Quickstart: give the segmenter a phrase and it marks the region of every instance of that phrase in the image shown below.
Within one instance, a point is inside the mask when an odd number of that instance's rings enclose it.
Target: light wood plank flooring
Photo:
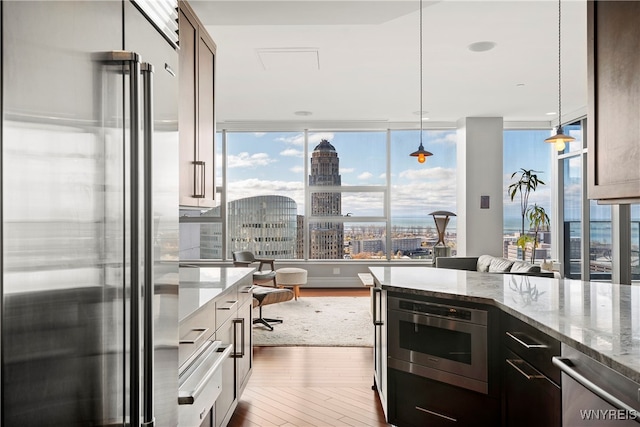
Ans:
[[[252,376],[229,424],[230,427],[261,427],[280,426],[284,427],[337,426],[387,426],[376,392],[371,389],[373,378],[373,349],[358,347],[255,347],[254,352],[254,362]],[[368,289],[346,290],[323,290],[303,289],[301,297],[368,295]]]

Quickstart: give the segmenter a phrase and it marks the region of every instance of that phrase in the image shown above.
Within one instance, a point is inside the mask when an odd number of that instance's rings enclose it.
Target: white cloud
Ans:
[[[252,167],[257,166],[265,166],[272,163],[276,162],[278,160],[273,159],[266,153],[260,153],[250,154],[246,152],[242,152],[237,155],[228,155],[228,168]]]
[[[262,137],[266,135],[266,132],[254,132],[254,136],[258,137]]]
[[[302,158],[303,156],[303,151],[301,150],[296,149],[292,148],[287,148],[279,153],[280,155],[290,157],[298,157]]]
[[[296,166],[289,169],[289,170],[294,173],[303,173],[304,171],[304,167],[300,166]]]
[[[355,170],[355,168],[342,168],[342,166],[339,170],[341,174],[353,173]]]
[[[399,174],[399,180],[393,180],[397,183],[391,187],[391,199],[393,216],[414,216],[418,214],[423,214],[427,222],[432,225],[432,220],[426,218],[429,212],[437,210],[450,210],[456,212],[456,172],[452,169],[439,167],[435,168],[405,170]]]
[[[399,176],[402,180],[417,181],[432,183],[435,181],[449,181],[453,180],[455,183],[456,175],[455,170],[449,168],[435,167],[436,168],[413,169],[409,169],[401,172]]]
[[[280,141],[289,144],[297,146],[303,146],[304,144],[304,134],[300,133],[301,134],[297,134],[290,137],[282,137],[276,138],[276,141]]]
[[[302,181],[271,181],[254,178],[244,180],[229,182],[228,191],[229,200],[235,200],[248,197],[252,197],[262,195],[282,195],[296,200],[298,213],[300,214],[304,213],[304,185]]]
[[[363,180],[367,180],[373,177],[373,174],[369,172],[365,172],[358,175],[358,179]]]
[[[311,133],[309,136],[309,142],[312,144],[318,144],[322,139],[326,139],[330,142],[334,137],[334,133],[332,132],[322,132],[318,133]]]
[[[284,142],[291,145],[303,147],[305,139],[304,137],[304,133],[300,133],[289,137],[281,137],[276,139],[276,141]],[[334,132],[320,132],[318,133],[313,133],[309,134],[309,142],[311,145],[318,144],[322,139],[326,139],[330,141],[334,138]],[[309,149],[313,150],[313,146]]]
[[[457,132],[448,130],[436,131],[432,130],[428,132],[428,140],[424,144],[426,149],[428,150],[428,145],[431,144],[452,145],[456,145],[457,141]]]

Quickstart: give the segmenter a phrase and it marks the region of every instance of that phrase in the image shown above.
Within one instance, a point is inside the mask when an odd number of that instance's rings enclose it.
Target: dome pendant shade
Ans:
[[[410,156],[419,158],[418,159],[419,164],[420,163],[424,163],[426,161],[426,157],[432,156],[433,154],[432,153],[425,150],[424,149],[422,142],[421,142],[417,151],[411,153]]]
[[[564,134],[563,131],[562,126],[558,126],[556,134],[544,140],[547,143],[551,143],[555,144],[555,149],[559,152],[564,150],[567,142],[575,141],[575,138]]]

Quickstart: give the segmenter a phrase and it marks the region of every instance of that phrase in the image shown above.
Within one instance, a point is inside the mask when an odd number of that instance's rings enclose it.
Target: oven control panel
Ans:
[[[415,302],[413,301],[399,300],[399,309],[422,313],[429,314],[469,321],[472,319],[471,311],[463,308],[455,307],[451,307]]]
[[[410,299],[404,299],[391,296],[388,300],[388,308],[391,310],[396,310],[432,316],[437,316],[443,318],[473,323],[483,325],[487,325],[487,311],[479,309],[442,304],[428,302]]]

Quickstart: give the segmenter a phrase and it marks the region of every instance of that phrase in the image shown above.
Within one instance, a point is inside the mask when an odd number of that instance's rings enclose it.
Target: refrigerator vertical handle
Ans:
[[[129,278],[130,282],[130,304],[129,319],[130,323],[129,380],[129,418],[131,427],[140,427],[140,343],[140,252],[139,247],[140,243],[139,228],[140,221],[139,202],[139,173],[140,117],[140,55],[134,52],[126,51],[109,51],[97,54],[97,59],[107,63],[122,65],[129,74],[129,130],[130,136],[129,153],[130,183],[129,206],[130,240],[129,246],[130,256]]]
[[[153,427],[155,422],[153,409],[154,405],[153,385],[154,359],[153,311],[154,281],[153,221],[153,133],[154,120],[153,99],[153,65],[146,63],[141,63],[141,69],[143,80],[143,123],[142,127],[144,136],[142,153],[143,157],[143,213],[144,223],[143,264],[144,268],[143,277],[144,290],[143,295],[143,358],[142,363],[143,375],[142,398],[142,426]]]
[[[130,164],[130,195],[129,199],[130,219],[130,329],[131,340],[130,345],[130,422],[132,427],[140,424],[140,334],[140,235],[139,177],[138,173],[139,165],[140,119],[139,79],[140,75],[139,56],[137,61],[131,61],[129,65],[129,77],[130,139]]]

